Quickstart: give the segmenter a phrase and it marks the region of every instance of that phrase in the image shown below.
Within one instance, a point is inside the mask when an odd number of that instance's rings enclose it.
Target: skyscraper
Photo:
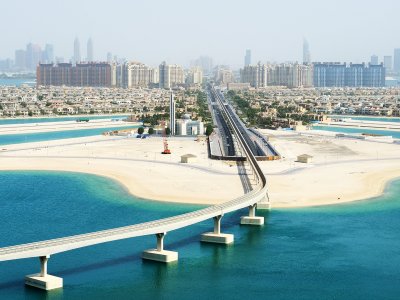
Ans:
[[[24,70],[26,67],[26,51],[21,49],[15,51],[15,66],[16,66],[18,70]]]
[[[249,66],[251,63],[251,50],[249,49],[247,49],[246,52],[244,59],[244,66]]]
[[[46,44],[45,46],[45,50],[43,54],[44,62],[46,63],[50,63],[54,62],[54,50],[53,45],[49,44]]]
[[[113,61],[112,53],[111,52],[107,52],[107,62],[110,63]]]
[[[392,70],[393,64],[392,60],[392,56],[384,56],[384,66],[387,72],[391,72]]]
[[[93,42],[91,38],[89,38],[87,44],[87,61],[90,62],[94,61],[93,44]]]
[[[175,126],[176,122],[175,117],[175,105],[174,96],[172,90],[170,90],[170,133],[171,135],[175,135]]]
[[[378,61],[379,59],[377,55],[372,55],[371,58],[370,62],[372,66],[373,65],[378,65]]]
[[[394,48],[394,54],[393,69],[394,71],[400,73],[400,48],[396,48],[395,50]]]
[[[75,64],[81,62],[80,45],[79,39],[76,37],[74,41],[74,54],[73,59]]]
[[[42,57],[42,51],[40,46],[36,44],[29,43],[26,48],[26,68],[29,70],[36,70],[36,68],[38,64]]]
[[[310,53],[308,41],[305,38],[303,41],[303,63],[306,64],[310,64],[311,62],[311,55]]]

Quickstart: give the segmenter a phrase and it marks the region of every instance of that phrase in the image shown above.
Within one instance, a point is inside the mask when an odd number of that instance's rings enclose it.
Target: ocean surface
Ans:
[[[139,126],[130,125],[132,126],[127,126],[107,127],[91,129],[73,130],[62,131],[33,133],[23,134],[4,135],[0,135],[0,145],[16,144],[25,143],[46,141],[64,139],[83,137],[99,135],[106,131],[121,129],[134,128],[138,128]]]
[[[257,213],[266,217],[266,224],[262,227],[238,226],[240,216],[246,214],[247,210],[226,214],[222,220],[222,231],[235,234],[235,243],[229,246],[201,244],[198,239],[201,233],[212,230],[212,220],[168,233],[165,239],[165,248],[179,252],[179,262],[169,265],[142,261],[140,257],[142,251],[155,246],[155,236],[150,236],[107,243],[53,255],[49,261],[49,273],[64,278],[64,289],[47,292],[24,286],[24,276],[39,271],[39,259],[34,259],[0,262],[0,299],[251,299],[399,299],[400,289],[400,181],[393,181],[382,197],[347,204],[299,209],[273,209],[268,213]],[[191,211],[201,207],[190,205],[168,204],[134,198],[120,185],[102,177],[77,173],[2,171],[0,175],[0,218],[3,224],[0,228],[0,247],[132,224]]]
[[[335,126],[312,126],[313,130],[320,130],[337,132],[344,133],[368,133],[373,134],[386,135],[391,136],[398,139],[400,138],[400,131],[379,130],[360,128],[341,127]]]
[[[361,116],[343,115],[330,115],[330,117],[335,118],[348,119],[364,121],[370,121],[389,122],[400,122],[400,117],[375,117]]]
[[[24,84],[30,86],[35,86],[36,84],[36,80],[33,78],[21,78],[23,79],[17,78],[12,78],[8,79],[0,78],[0,86],[16,86],[18,87]]]
[[[5,119],[0,118],[0,126],[2,125],[13,124],[24,124],[37,123],[52,122],[73,121],[78,119],[81,118],[92,120],[103,119],[107,120],[114,119],[124,119],[128,116],[124,115],[109,115],[93,116],[87,115],[89,116],[79,116],[61,117],[39,118],[28,118],[30,117],[23,118],[19,118]]]

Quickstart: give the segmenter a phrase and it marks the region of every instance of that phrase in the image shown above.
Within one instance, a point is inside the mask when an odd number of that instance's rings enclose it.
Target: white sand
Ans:
[[[110,137],[90,137],[55,141],[3,146],[8,151],[0,151],[0,170],[60,170],[90,173],[109,177],[119,181],[133,194],[142,198],[174,202],[212,204],[221,203],[239,196],[244,193],[237,167],[220,161],[208,160],[205,142],[197,142],[192,138],[175,138],[169,141],[173,155],[164,155],[160,153],[163,147],[161,138],[139,139],[114,139]],[[331,132],[325,136],[303,137],[296,134],[272,131],[263,131],[269,135],[278,135],[270,139],[284,157],[282,160],[259,163],[267,176],[270,198],[274,207],[290,207],[320,205],[352,201],[380,195],[388,181],[400,176],[400,145],[331,138]],[[180,155],[194,153],[198,158],[197,162],[192,164],[180,164]],[[313,155],[315,160],[310,164],[302,164],[295,161],[298,155],[305,153]]]

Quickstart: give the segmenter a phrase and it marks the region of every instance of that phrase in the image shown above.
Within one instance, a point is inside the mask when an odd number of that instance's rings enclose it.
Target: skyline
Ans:
[[[4,46],[0,50],[0,59],[13,58],[15,50],[23,48],[29,42],[42,45],[47,43],[53,44],[56,56],[61,56],[68,60],[73,56],[73,41],[77,36],[81,42],[92,38],[95,51],[94,60],[106,60],[107,52],[132,60],[136,60],[152,65],[157,65],[164,60],[170,63],[188,65],[191,60],[203,55],[212,57],[216,64],[228,64],[235,68],[243,65],[243,57],[246,49],[252,49],[252,63],[259,61],[302,61],[303,38],[308,40],[313,61],[326,61],[367,62],[372,55],[376,54],[382,62],[384,55],[393,55],[393,48],[400,48],[400,42],[393,38],[400,35],[400,25],[395,13],[400,7],[400,2],[385,0],[378,6],[385,10],[385,15],[378,15],[372,1],[354,1],[350,3],[340,0],[332,7],[328,8],[332,21],[326,19],[327,6],[314,0],[308,0],[298,3],[289,0],[278,3],[266,3],[257,0],[249,1],[246,6],[240,5],[238,1],[221,1],[215,4],[208,0],[188,8],[184,1],[176,0],[165,3],[159,1],[151,3],[126,3],[116,0],[112,7],[105,1],[60,1],[57,14],[44,14],[42,8],[51,6],[52,2],[48,0],[39,1],[41,5],[18,0],[3,5],[3,9],[11,13],[4,16],[0,22],[5,27],[18,18],[18,22],[12,30],[12,35],[7,32],[3,35]],[[86,53],[85,47],[81,47],[81,53]],[[161,28],[159,24],[166,24],[167,28]],[[21,5],[26,9],[20,10]]]

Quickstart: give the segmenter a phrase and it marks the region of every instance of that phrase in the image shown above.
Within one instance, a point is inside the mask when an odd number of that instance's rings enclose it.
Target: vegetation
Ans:
[[[144,132],[144,128],[143,127],[139,127],[138,130],[138,134],[143,134]]]
[[[265,105],[260,106],[260,108],[255,108],[251,107],[250,101],[247,100],[238,95],[232,90],[227,93],[229,98],[233,103],[236,108],[236,111],[241,118],[248,123],[249,126],[270,127],[274,125],[275,118],[269,117],[262,117],[260,113],[268,110],[269,109],[276,109],[276,118],[285,119],[289,121],[302,121],[302,125],[307,125],[312,121],[312,117],[309,115],[296,112],[296,108],[294,106],[286,105],[281,105],[278,101],[274,101],[269,107]],[[246,97],[246,93],[244,93],[244,97]]]
[[[213,126],[211,124],[207,124],[206,129],[206,135],[209,136],[210,136],[213,131]]]
[[[237,95],[236,94],[236,93],[232,90],[228,92],[228,96],[233,103],[236,107],[236,111],[240,117],[250,125],[252,126],[257,125],[258,117],[259,112],[261,112],[261,108],[257,109],[251,107],[249,101],[248,101]]]
[[[151,126],[148,130],[148,134],[150,135],[154,134],[154,128],[152,127]]]
[[[165,130],[166,135],[170,135],[171,134],[171,130],[168,126]]]
[[[208,107],[207,96],[205,92],[201,91],[197,91],[197,105],[198,107],[197,112],[197,116],[202,118],[202,121],[207,124],[212,122],[211,114]]]
[[[140,119],[143,123],[148,124],[152,126],[158,125],[162,119],[163,120],[170,118],[169,117],[169,113],[166,113],[162,114],[155,114],[151,116],[149,115],[145,115],[143,114]]]

